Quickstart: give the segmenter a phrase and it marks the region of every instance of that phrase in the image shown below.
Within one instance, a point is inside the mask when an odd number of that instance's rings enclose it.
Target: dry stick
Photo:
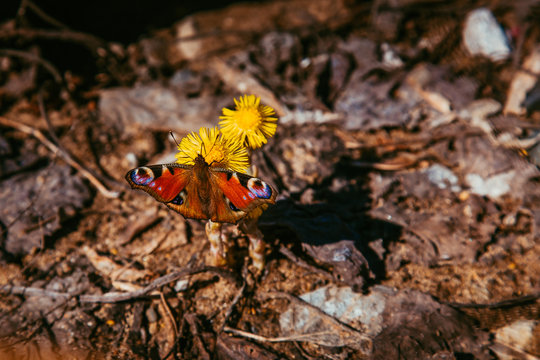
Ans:
[[[175,340],[178,336],[178,333],[177,324],[174,318],[174,316],[170,308],[169,304],[168,304],[162,291],[159,292],[160,300],[161,304],[165,310],[172,324]]]
[[[42,226],[53,221],[57,219],[58,215],[54,215],[50,217],[45,219],[40,218],[37,223],[30,225],[22,230],[25,234],[27,234],[35,230],[42,228]]]
[[[71,155],[61,149],[45,137],[42,132],[27,125],[0,116],[0,125],[8,126],[35,137],[45,145],[54,155],[58,155],[64,159],[67,163],[78,171],[94,185],[102,195],[108,198],[118,198],[119,192],[109,190],[94,175],[71,157]]]
[[[272,337],[270,338],[236,329],[225,326],[223,330],[230,333],[263,342],[280,342],[297,341],[310,340],[315,336],[335,334],[333,331],[328,331],[316,332],[308,334],[302,334],[284,337]],[[327,314],[319,308],[301,299],[289,294],[281,292],[269,292],[261,295],[266,298],[285,298],[294,303],[311,308],[319,314],[329,319],[336,324],[358,334],[371,344],[371,338],[358,330],[332,316]]]
[[[21,58],[33,63],[40,65],[52,75],[56,83],[62,83],[62,77],[57,69],[48,61],[30,52],[23,51],[12,49],[0,49],[0,55],[12,57],[16,57]]]
[[[40,288],[28,287],[20,286],[5,284],[0,289],[0,293],[19,295],[26,296],[30,296],[47,297],[55,299],[68,299],[72,297],[77,297],[77,295],[71,293],[67,293],[52,291]]]
[[[282,342],[301,341],[304,339],[309,340],[313,338],[313,336],[330,335],[336,334],[334,332],[330,331],[317,332],[306,334],[302,334],[284,337],[267,337],[228,327],[228,326],[224,327],[224,331],[240,336],[248,338],[262,342]]]
[[[163,356],[161,360],[166,360],[174,353],[180,342],[183,338],[182,336],[178,336],[175,341],[168,353],[164,356]],[[184,325],[186,321],[181,321],[179,330],[178,331],[179,334],[183,334],[184,332]]]
[[[301,345],[300,342],[296,341],[294,341],[293,344],[303,357],[307,359],[318,359],[307,352]]]
[[[43,96],[43,88],[42,88],[38,91],[37,98],[38,106],[42,117],[43,117],[47,125],[48,132],[50,136],[53,141],[57,145],[59,149],[65,152],[67,152],[67,151],[62,145],[59,139],[54,131],[54,129],[51,121],[46,110],[44,101]]]
[[[68,26],[57,20],[46,13],[33,2],[29,0],[25,0],[24,3],[25,7],[31,9],[35,15],[39,17],[43,20],[51,25],[61,29],[69,29]]]
[[[357,333],[361,336],[365,338],[366,340],[371,341],[370,337],[364,334],[359,330],[344,322],[343,322],[335,317],[328,314],[319,308],[300,298],[290,294],[283,292],[275,291],[271,291],[260,295],[264,298],[284,298],[295,304],[309,308],[317,313],[321,316],[330,319],[333,323],[350,331]]]
[[[458,308],[486,309],[509,308],[519,306],[523,306],[535,303],[540,297],[540,292],[536,292],[538,293],[534,293],[511,299],[508,299],[497,302],[484,304],[472,303],[441,302],[447,305]]]
[[[204,272],[212,272],[227,279],[238,284],[238,280],[234,274],[223,269],[212,267],[203,267],[196,269],[184,269],[158,278],[145,287],[136,291],[123,293],[115,292],[111,292],[101,295],[90,295],[86,294],[80,295],[72,293],[67,293],[45,290],[45,289],[29,287],[9,285],[7,284],[0,287],[0,293],[20,295],[38,296],[64,299],[71,298],[75,298],[81,303],[113,303],[124,302],[146,296],[151,292],[171,282],[173,282],[183,277],[193,275]]]
[[[93,52],[98,54],[98,49],[106,47],[106,43],[102,40],[94,36],[84,33],[65,29],[59,30],[33,29],[24,28],[22,29],[13,29],[0,31],[0,39],[13,39],[11,38],[32,40],[35,39],[48,39],[66,41],[74,42],[83,44]]]

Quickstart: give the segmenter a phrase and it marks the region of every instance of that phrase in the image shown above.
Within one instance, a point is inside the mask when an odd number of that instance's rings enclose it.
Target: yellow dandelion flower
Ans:
[[[239,139],[230,139],[223,136],[219,129],[216,127],[212,129],[204,128],[199,128],[199,133],[193,132],[184,137],[178,146],[179,151],[176,155],[177,163],[187,165],[194,165],[195,158],[200,155],[204,158],[206,163],[212,167],[227,169],[238,172],[246,173],[249,164],[249,160],[247,150]]]
[[[227,137],[240,139],[241,142],[254,149],[262,146],[267,142],[267,138],[271,137],[275,134],[277,126],[277,118],[274,109],[269,106],[260,104],[260,98],[253,95],[245,95],[238,100],[234,99],[236,110],[231,110],[223,107],[223,115],[218,118],[222,119],[219,123],[222,131]]]

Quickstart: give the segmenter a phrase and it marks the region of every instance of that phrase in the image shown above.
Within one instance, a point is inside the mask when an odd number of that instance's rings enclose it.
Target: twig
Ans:
[[[301,334],[284,337],[267,337],[247,332],[242,330],[231,328],[227,326],[222,330],[230,333],[247,338],[255,340],[262,342],[287,342],[296,341],[309,340],[316,336],[332,335],[335,333],[331,331],[316,332],[308,334]]]
[[[43,20],[51,25],[61,29],[68,29],[68,26],[64,24],[52,17],[46,13],[33,2],[29,0],[25,0],[24,3],[25,3],[25,7],[31,9],[34,13],[35,14]]]
[[[299,351],[302,356],[303,357],[307,359],[317,359],[317,358],[307,353],[307,351],[302,347],[300,342],[296,341],[292,343],[298,351]]]
[[[91,50],[92,52],[97,53],[99,48],[106,48],[106,43],[102,40],[89,34],[65,29],[61,30],[31,29],[24,28],[22,29],[13,29],[0,31],[0,39],[10,39],[12,38],[34,40],[32,39],[48,39],[81,43]]]
[[[27,234],[37,229],[43,228],[42,227],[42,226],[48,223],[55,221],[58,217],[58,215],[54,215],[50,217],[45,219],[40,218],[37,222],[23,229],[23,231],[26,235]]]
[[[38,91],[37,95],[37,99],[38,105],[41,115],[44,119],[47,125],[48,132],[50,136],[53,141],[58,147],[60,149],[65,152],[67,152],[67,151],[62,145],[54,130],[54,128],[46,110],[45,105],[45,103],[43,97],[43,88],[42,88]]]
[[[442,302],[445,304],[456,308],[489,309],[509,308],[517,306],[523,306],[535,303],[540,299],[540,292],[511,299],[508,299],[493,303],[482,304],[474,303],[466,303],[446,302]]]
[[[284,298],[295,304],[309,308],[317,313],[322,317],[330,319],[333,323],[337,325],[345,328],[358,334],[368,340],[371,341],[369,337],[357,329],[348,324],[343,322],[335,317],[328,314],[318,307],[313,305],[306,301],[300,298],[290,294],[283,292],[275,291],[260,294],[264,298]]]
[[[166,316],[163,313],[162,316],[164,318],[168,318],[170,323],[166,324],[173,328],[173,338],[168,340],[167,342],[172,344],[169,352],[167,353],[172,353],[177,347],[177,343],[179,338],[177,324],[175,320],[172,312],[169,305],[166,300],[164,295],[162,291],[159,291],[160,301],[160,308],[164,309],[159,311],[161,313],[165,312]],[[169,331],[167,331],[167,339],[171,335]],[[164,330],[166,329],[161,329]]]
[[[175,281],[183,277],[205,272],[211,272],[238,283],[238,279],[234,275],[234,274],[223,269],[212,267],[203,267],[196,269],[184,269],[158,278],[142,289],[130,292],[123,293],[115,292],[111,292],[101,295],[91,295],[85,294],[81,295],[70,293],[51,291],[39,288],[16,286],[7,284],[0,287],[0,293],[20,295],[39,296],[58,298],[75,298],[81,303],[112,303],[125,302],[146,296],[153,291],[167,284]]]
[[[159,293],[160,299],[161,304],[165,310],[172,324],[175,340],[178,336],[178,333],[177,324],[175,320],[172,312],[163,294],[164,293],[160,291]]]
[[[53,76],[54,80],[58,83],[62,83],[62,77],[57,69],[48,61],[30,52],[23,51],[12,49],[0,49],[0,55],[5,56],[16,57],[24,59],[30,62],[39,64]]]
[[[0,125],[8,126],[35,137],[45,145],[54,155],[58,155],[64,159],[67,163],[78,171],[95,186],[102,195],[108,198],[116,198],[119,196],[119,192],[109,190],[97,179],[98,178],[71,157],[73,156],[62,150],[52,142],[44,136],[42,132],[27,125],[0,116]]]
[[[30,296],[47,297],[55,299],[68,299],[74,295],[70,293],[52,291],[40,288],[29,287],[10,285],[5,284],[0,288],[0,292],[17,295]]]

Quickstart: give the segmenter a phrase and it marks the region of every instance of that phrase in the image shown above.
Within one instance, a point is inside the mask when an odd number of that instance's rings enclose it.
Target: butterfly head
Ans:
[[[213,159],[210,161],[209,161],[201,154],[196,154],[198,155],[193,159],[194,167],[205,168],[211,167],[218,163],[215,159]]]
[[[184,137],[178,146],[177,163],[183,165],[192,165],[200,168],[204,167],[216,169],[228,169],[233,171],[246,173],[246,170],[249,166],[249,159],[247,150],[241,141],[235,138],[225,138],[217,127],[212,129],[201,128],[198,133],[191,133]]]

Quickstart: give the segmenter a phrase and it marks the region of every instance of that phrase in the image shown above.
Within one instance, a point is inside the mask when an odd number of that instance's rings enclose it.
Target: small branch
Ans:
[[[471,303],[442,302],[445,304],[457,308],[487,309],[512,308],[510,307],[523,306],[533,304],[540,299],[540,292],[536,293],[511,299],[508,299],[497,302],[484,304]]]
[[[23,51],[12,49],[0,49],[0,56],[4,56],[15,57],[21,58],[33,63],[40,65],[53,76],[54,80],[58,83],[62,83],[62,77],[57,69],[48,61],[30,52]]]
[[[47,289],[29,287],[9,285],[5,285],[0,288],[0,292],[7,294],[10,294],[26,296],[32,296],[47,297],[55,299],[62,299],[66,300],[73,296],[73,294],[46,290]]]
[[[68,26],[64,24],[52,17],[46,13],[33,2],[29,0],[25,0],[25,2],[26,8],[31,9],[34,13],[35,14],[43,20],[51,25],[61,29],[64,29],[68,30]]]
[[[238,283],[238,280],[233,273],[214,267],[204,267],[196,269],[184,269],[158,278],[142,289],[131,292],[122,293],[118,292],[111,292],[101,295],[94,295],[66,293],[51,291],[39,288],[16,286],[7,284],[0,287],[0,293],[28,296],[40,296],[66,299],[71,298],[75,298],[81,303],[115,303],[128,301],[147,296],[150,293],[169,283],[173,282],[184,277],[206,272],[211,272]]]
[[[62,145],[54,130],[54,128],[46,110],[45,105],[45,103],[43,97],[43,88],[42,88],[38,91],[37,96],[37,100],[40,112],[46,123],[49,135],[53,141],[58,147],[61,151],[66,152],[68,151],[62,146]]]
[[[283,337],[266,337],[237,329],[231,328],[227,326],[222,330],[230,333],[247,338],[262,342],[289,342],[296,341],[311,340],[315,336],[334,335],[334,332],[329,331],[323,332],[318,332],[307,334],[300,334],[291,336]]]
[[[102,40],[89,34],[65,29],[59,30],[31,29],[27,28],[23,28],[19,29],[13,29],[0,31],[0,39],[9,39],[13,38],[30,40],[39,39],[48,39],[80,43],[84,45],[94,53],[98,53],[98,48],[106,48],[106,43]]]
[[[168,303],[167,302],[163,293],[160,290],[159,294],[160,298],[160,302],[162,306],[167,314],[172,325],[175,340],[178,336],[178,327],[173,314]]]
[[[116,198],[119,196],[119,192],[108,190],[105,185],[100,182],[97,177],[75,160],[74,160],[72,156],[66,152],[61,150],[60,148],[44,136],[42,132],[27,125],[0,116],[0,125],[8,126],[35,137],[40,141],[55,155],[57,155],[64,159],[67,163],[78,171],[95,186],[102,195],[108,198]]]
[[[332,321],[334,324],[356,333],[368,340],[371,338],[357,329],[333,316],[328,314],[318,307],[298,297],[284,292],[276,291],[272,291],[265,293],[261,294],[261,297],[266,298],[283,298],[288,300],[292,303],[302,306],[307,307],[316,312],[319,316],[324,317]]]

